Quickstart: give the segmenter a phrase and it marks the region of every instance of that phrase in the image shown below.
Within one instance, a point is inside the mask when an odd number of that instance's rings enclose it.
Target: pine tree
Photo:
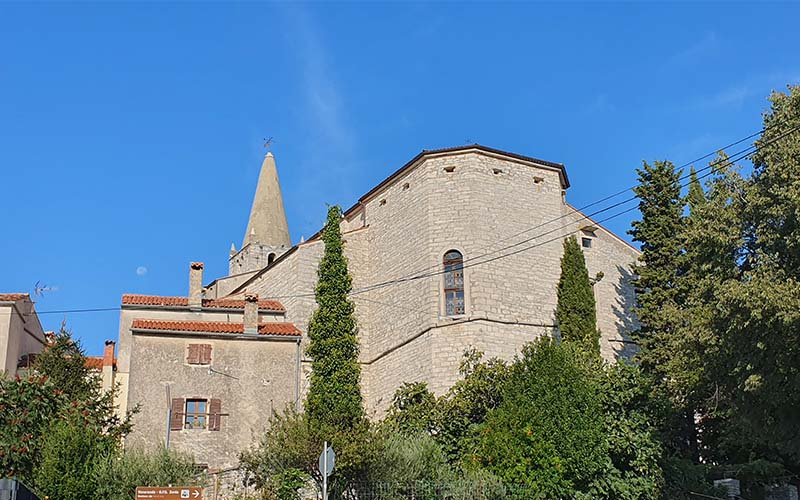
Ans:
[[[667,371],[672,355],[672,350],[680,308],[680,291],[679,280],[682,273],[683,261],[681,237],[683,226],[684,203],[681,196],[680,173],[670,161],[658,161],[651,165],[645,162],[639,171],[639,185],[633,189],[639,199],[639,209],[643,219],[632,223],[633,229],[629,232],[635,241],[641,244],[640,265],[635,266],[636,277],[634,284],[637,300],[636,311],[641,327],[634,334],[640,348],[638,359],[644,370],[656,376],[656,380],[660,382],[669,378]]]
[[[690,179],[688,193],[686,199],[686,201],[691,213],[695,212],[705,201],[705,194],[702,186],[697,176],[696,169],[692,166],[690,169]]]
[[[596,319],[596,307],[594,294],[583,254],[575,236],[564,239],[564,253],[561,260],[561,274],[558,285],[556,317],[560,334],[565,341],[580,343],[589,351],[599,354],[599,342],[600,334],[597,328]]]
[[[363,420],[364,412],[359,382],[360,370],[358,359],[359,348],[357,338],[357,327],[354,315],[354,304],[347,298],[352,286],[352,279],[349,274],[340,230],[341,210],[337,205],[329,208],[327,222],[321,234],[325,248],[318,272],[318,282],[315,293],[318,306],[311,319],[309,326],[310,343],[306,352],[312,359],[312,373],[306,408],[308,420],[312,427],[323,432],[334,432],[353,428]]]

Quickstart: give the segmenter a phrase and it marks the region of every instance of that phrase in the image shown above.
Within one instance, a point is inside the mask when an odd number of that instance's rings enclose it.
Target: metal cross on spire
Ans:
[[[262,139],[264,140],[263,147],[269,151],[270,150],[272,145],[275,141],[273,137],[271,136],[267,138]]]

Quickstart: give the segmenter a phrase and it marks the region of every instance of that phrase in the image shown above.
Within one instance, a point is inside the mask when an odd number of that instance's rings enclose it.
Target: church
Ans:
[[[361,387],[368,416],[381,419],[401,383],[423,381],[438,395],[446,391],[458,378],[458,367],[465,349],[475,348],[489,357],[512,358],[527,341],[557,332],[555,321],[556,295],[564,237],[575,235],[583,249],[595,292],[602,355],[609,360],[630,355],[633,347],[627,335],[635,326],[631,266],[640,255],[636,249],[567,203],[566,194],[570,182],[564,165],[476,144],[421,152],[344,210],[341,227],[351,275],[360,346]],[[229,251],[229,274],[206,283],[201,262],[190,263],[187,296],[127,295],[122,296],[116,379],[121,385],[120,410],[140,408],[125,445],[155,446],[163,442],[193,454],[197,461],[216,471],[237,466],[239,452],[253,444],[268,423],[271,412],[292,404],[300,408],[309,382],[310,361],[305,354],[308,324],[315,306],[314,292],[318,266],[324,248],[319,233],[292,246],[274,156],[268,152],[263,161],[242,246]]]

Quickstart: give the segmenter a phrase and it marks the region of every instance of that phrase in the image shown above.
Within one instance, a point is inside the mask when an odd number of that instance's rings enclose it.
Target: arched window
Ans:
[[[446,316],[457,316],[466,314],[465,313],[464,278],[462,254],[456,250],[450,250],[444,256],[443,262],[444,268],[444,283],[445,305],[445,312]]]
[[[271,265],[274,260],[276,256],[276,254],[274,253],[270,253],[268,256],[268,260],[267,265]]]

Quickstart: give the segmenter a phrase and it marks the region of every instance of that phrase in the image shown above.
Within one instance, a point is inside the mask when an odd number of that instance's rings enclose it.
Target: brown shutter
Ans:
[[[211,399],[209,406],[209,430],[214,431],[220,431],[221,411],[221,399]]]
[[[198,364],[200,361],[200,345],[196,344],[189,344],[188,349],[187,362],[190,364]]]
[[[184,426],[184,419],[185,415],[184,410],[184,398],[173,398],[171,401],[170,429],[171,430],[182,430]]]
[[[210,364],[211,360],[212,346],[209,344],[203,344],[201,349],[200,362],[202,364]]]

